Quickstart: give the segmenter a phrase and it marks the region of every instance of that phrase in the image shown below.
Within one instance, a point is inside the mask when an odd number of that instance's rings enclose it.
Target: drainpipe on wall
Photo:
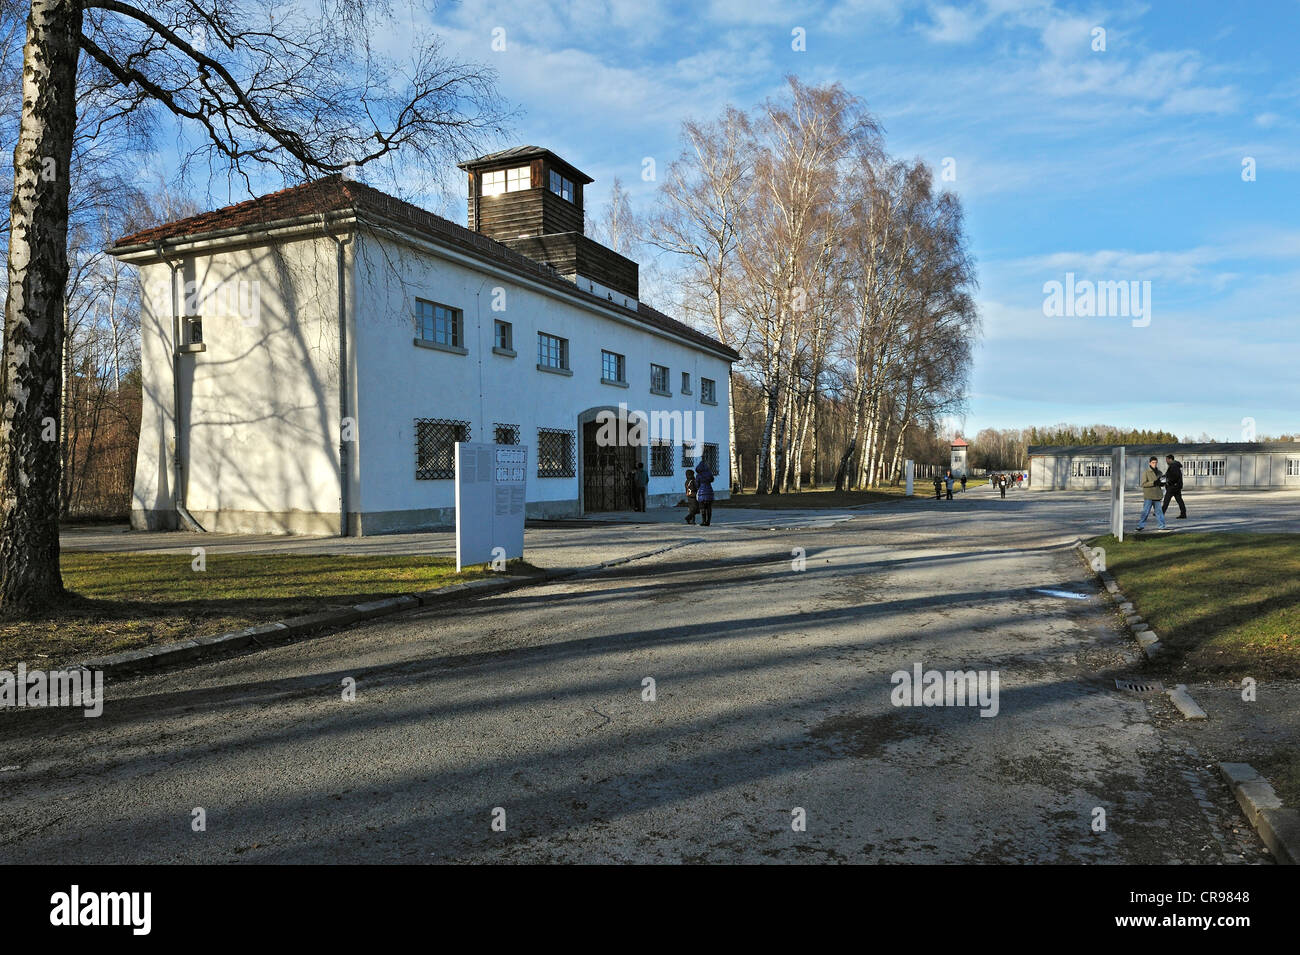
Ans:
[[[338,298],[339,351],[339,424],[340,537],[350,537],[349,514],[349,490],[350,464],[347,443],[344,439],[343,422],[349,415],[349,374],[347,331],[345,247],[353,241],[352,233],[341,239],[330,231],[326,223],[326,215],[322,212],[321,221],[325,235],[334,241],[336,249]],[[350,433],[355,437],[355,426]]]
[[[185,506],[185,469],[184,462],[185,446],[181,431],[181,393],[180,380],[182,356],[181,350],[181,318],[177,285],[177,273],[183,262],[174,263],[163,255],[163,243],[160,239],[156,246],[159,257],[169,268],[171,273],[171,286],[173,337],[173,458],[174,466],[173,507],[183,528],[193,532],[204,532],[204,528],[198,523]]]

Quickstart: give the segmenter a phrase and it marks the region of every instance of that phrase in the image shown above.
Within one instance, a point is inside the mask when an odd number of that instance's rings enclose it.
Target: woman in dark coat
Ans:
[[[697,466],[695,475],[697,483],[697,499],[699,506],[702,526],[709,526],[711,522],[712,505],[714,498],[714,492],[712,484],[715,476],[705,461],[701,459]]]

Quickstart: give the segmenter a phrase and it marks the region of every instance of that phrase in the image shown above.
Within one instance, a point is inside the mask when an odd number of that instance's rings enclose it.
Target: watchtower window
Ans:
[[[481,195],[488,196],[496,195],[507,192],[523,191],[531,188],[531,176],[530,167],[524,166],[505,170],[496,170],[483,173]]]
[[[574,185],[573,181],[552,170],[549,175],[550,190],[564,199],[570,202],[574,202],[575,198]]]

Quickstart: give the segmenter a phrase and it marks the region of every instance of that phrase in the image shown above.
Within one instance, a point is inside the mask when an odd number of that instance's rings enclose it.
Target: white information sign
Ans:
[[[528,450],[526,446],[463,442],[455,444],[456,500],[456,558],[458,571],[466,566],[523,557]]]
[[[1120,446],[1112,449],[1112,490],[1111,513],[1111,533],[1117,540],[1122,542],[1124,538],[1124,488],[1126,464],[1124,447]]]
[[[913,460],[909,459],[905,461],[906,496],[912,497],[914,493],[914,476],[915,466]]]

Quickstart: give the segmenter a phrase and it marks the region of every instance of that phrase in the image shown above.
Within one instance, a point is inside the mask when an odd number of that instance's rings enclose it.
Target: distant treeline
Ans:
[[[1173,432],[1163,430],[1125,429],[1104,425],[1085,427],[1064,425],[1046,429],[1030,428],[1026,436],[1026,444],[1031,445],[1067,446],[1076,445],[1094,445],[1175,444],[1181,441]]]

